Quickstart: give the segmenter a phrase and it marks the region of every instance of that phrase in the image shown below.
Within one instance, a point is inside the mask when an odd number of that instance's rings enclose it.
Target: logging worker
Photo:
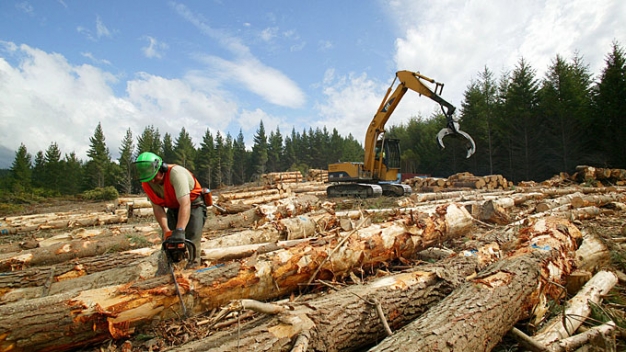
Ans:
[[[195,262],[187,264],[192,267],[200,263],[200,249],[203,227],[206,220],[207,213],[201,185],[192,173],[183,166],[172,164],[167,164],[157,155],[151,152],[145,152],[138,155],[135,164],[142,187],[152,204],[153,213],[161,229],[164,240],[170,237],[186,239],[192,242],[195,247],[195,253],[191,253],[195,258]]]

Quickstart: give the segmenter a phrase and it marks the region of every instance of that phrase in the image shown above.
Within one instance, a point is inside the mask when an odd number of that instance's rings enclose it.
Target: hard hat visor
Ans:
[[[139,178],[140,182],[148,182],[152,180],[156,175],[158,171],[158,161],[141,161],[135,163]]]
[[[148,182],[152,180],[156,175],[162,164],[162,159],[157,155],[153,153],[149,152],[144,152],[138,156],[136,162],[134,163],[139,177],[140,182]]]

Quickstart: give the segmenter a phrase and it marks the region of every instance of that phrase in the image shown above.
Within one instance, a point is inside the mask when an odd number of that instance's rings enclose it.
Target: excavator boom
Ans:
[[[367,130],[364,143],[365,159],[363,163],[341,163],[329,165],[329,182],[343,182],[343,184],[330,185],[327,190],[327,196],[354,196],[369,197],[380,192],[370,190],[376,185],[382,187],[382,195],[401,195],[412,192],[410,188],[399,183],[400,154],[398,141],[385,138],[385,125],[405,94],[409,89],[429,98],[439,104],[447,120],[447,125],[437,135],[437,141],[440,147],[444,148],[443,140],[444,136],[453,135],[460,136],[467,140],[467,158],[475,153],[475,144],[471,136],[460,130],[458,121],[453,118],[455,107],[440,96],[444,85],[419,73],[410,71],[398,71]],[[434,84],[434,89],[429,86]]]

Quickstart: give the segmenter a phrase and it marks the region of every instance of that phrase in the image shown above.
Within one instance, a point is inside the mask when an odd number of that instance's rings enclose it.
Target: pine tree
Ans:
[[[298,161],[296,153],[296,144],[297,134],[294,127],[290,136],[285,137],[284,144],[284,157],[283,164],[286,170],[290,170],[291,172],[295,168]]]
[[[33,187],[39,188],[43,188],[45,185],[45,157],[43,151],[38,151],[35,156],[32,174],[32,183]]]
[[[28,152],[26,146],[22,143],[15,154],[15,158],[10,169],[12,181],[12,190],[17,193],[30,190],[32,183],[32,167],[31,163],[32,157]]]
[[[109,180],[111,159],[108,148],[105,142],[105,137],[100,123],[98,123],[93,135],[90,139],[90,148],[87,153],[89,159],[86,165],[86,171],[87,183],[90,188],[102,188],[106,186]]]
[[[248,161],[248,154],[246,150],[244,138],[243,134],[240,128],[237,138],[233,143],[233,184],[241,184],[245,183],[248,179],[247,174],[246,176]]]
[[[209,129],[207,129],[204,135],[197,154],[196,163],[196,167],[197,167],[195,175],[201,184],[206,187],[213,188],[213,179],[212,175],[213,171],[213,161],[215,153],[214,139]]]
[[[68,195],[74,195],[79,194],[82,190],[83,170],[83,166],[82,161],[77,158],[75,152],[71,152],[70,155],[66,154],[64,160],[62,161],[63,177],[61,184],[61,193]]]
[[[475,174],[493,174],[494,170],[495,144],[494,146],[495,128],[495,123],[498,100],[497,82],[495,80],[491,71],[486,66],[476,82],[472,82],[464,94],[464,100],[462,103],[462,130],[466,131],[475,141],[477,150],[481,151],[472,158],[473,170]]]
[[[544,171],[540,162],[541,158],[541,152],[540,141],[545,137],[539,120],[538,107],[538,85],[535,76],[535,71],[522,57],[512,74],[510,85],[506,93],[504,108],[504,123],[510,142],[508,148],[516,167],[511,170],[512,174],[509,178],[514,181],[529,180],[540,178]]]
[[[174,152],[176,153],[173,162],[186,168],[193,173],[195,173],[195,165],[194,161],[196,156],[196,150],[194,146],[191,138],[188,132],[187,132],[183,126],[175,142]]]
[[[280,132],[279,126],[277,127],[275,133],[274,131],[270,132],[268,143],[268,148],[267,152],[268,158],[267,164],[268,172],[279,172],[287,170],[281,164],[284,155],[283,146],[283,138]]]
[[[161,156],[164,161],[168,162],[172,162],[177,159],[176,158],[176,154],[173,141],[171,136],[169,133],[165,133],[162,144],[162,154]]]
[[[261,175],[265,174],[267,169],[268,153],[268,144],[263,122],[261,121],[258,129],[254,137],[254,143],[252,148],[251,161],[249,165],[250,166],[250,170],[249,174],[253,176],[254,179],[257,179],[261,177]]]
[[[215,138],[215,156],[213,164],[213,168],[215,177],[215,183],[217,187],[221,187],[224,183],[224,159],[223,161],[224,153],[224,140],[220,132],[218,131]]]
[[[330,143],[328,155],[328,164],[332,163],[336,163],[344,160],[343,155],[343,138],[339,134],[337,129],[334,127],[332,133],[330,137]]]
[[[573,171],[581,159],[584,151],[584,136],[586,132],[585,123],[590,106],[590,88],[591,82],[590,75],[582,64],[580,59],[570,64],[558,54],[549,69],[543,82],[540,92],[540,106],[543,118],[543,128],[546,134],[542,145],[546,153],[546,158],[544,164],[548,166],[547,176],[556,174],[562,171]]]
[[[221,150],[222,155],[223,171],[223,179],[226,185],[233,185],[233,162],[234,158],[233,139],[231,135],[227,134],[223,147]]]
[[[125,194],[129,194],[133,193],[133,188],[139,186],[139,184],[135,182],[135,169],[133,165],[134,159],[134,146],[132,132],[130,128],[126,130],[126,134],[122,142],[119,150],[120,156],[118,160],[119,170],[120,171],[117,178],[120,193]]]
[[[594,99],[595,109],[595,117],[596,125],[594,136],[601,145],[606,159],[602,166],[616,168],[622,168],[626,167],[626,126],[626,56],[623,49],[616,41],[612,46],[612,51],[607,55],[605,68],[602,71]]]
[[[137,153],[140,154],[144,152],[151,152],[161,156],[162,152],[162,145],[159,131],[154,126],[150,125],[151,126],[146,127],[142,133],[137,139]]]
[[[48,148],[45,153],[45,188],[52,191],[56,193],[60,193],[61,189],[61,181],[63,177],[63,172],[61,162],[61,152],[56,142],[52,142]]]

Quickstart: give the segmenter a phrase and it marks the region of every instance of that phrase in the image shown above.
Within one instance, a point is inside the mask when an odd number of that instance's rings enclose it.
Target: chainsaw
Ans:
[[[165,239],[162,244],[162,248],[166,255],[169,269],[175,286],[176,292],[180,301],[185,318],[188,317],[187,312],[174,271],[174,264],[182,261],[186,259],[188,263],[194,262],[196,250],[195,245],[189,240],[185,238],[185,233],[181,229],[176,231],[170,231],[164,235]]]

